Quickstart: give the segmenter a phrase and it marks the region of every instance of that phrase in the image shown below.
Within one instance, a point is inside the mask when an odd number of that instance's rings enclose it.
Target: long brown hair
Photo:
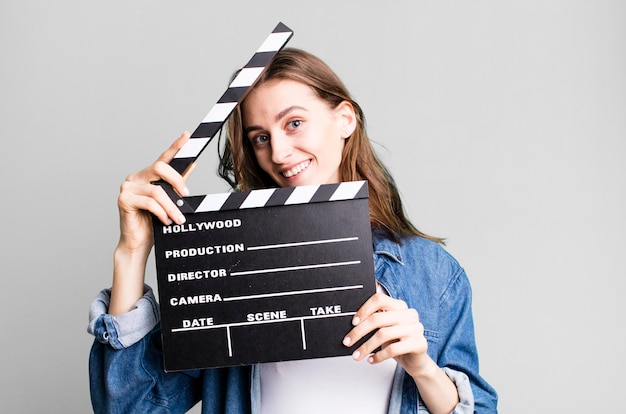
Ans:
[[[372,228],[382,231],[383,235],[391,240],[398,241],[400,236],[418,236],[442,243],[442,239],[427,235],[419,231],[406,216],[396,184],[388,170],[377,157],[366,132],[364,115],[360,106],[352,98],[346,87],[334,72],[322,61],[314,55],[299,49],[287,48],[277,54],[268,68],[257,82],[257,86],[272,79],[287,79],[297,81],[311,87],[322,100],[326,101],[330,108],[334,108],[342,102],[347,101],[353,106],[358,124],[352,135],[345,141],[340,168],[341,181],[367,180],[369,191],[370,219]],[[227,139],[220,155],[219,175],[227,181],[236,190],[245,191],[259,188],[276,187],[276,183],[260,168],[249,140],[244,137],[241,113],[239,105],[228,120],[226,133]]]

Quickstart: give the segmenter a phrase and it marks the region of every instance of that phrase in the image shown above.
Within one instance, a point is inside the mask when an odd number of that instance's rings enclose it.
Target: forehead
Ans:
[[[261,116],[272,116],[278,114],[286,108],[293,106],[297,106],[312,110],[319,105],[323,105],[324,103],[312,88],[303,83],[292,80],[282,79],[275,79],[266,82],[254,88],[245,99],[242,104],[242,112],[244,119],[249,119]]]

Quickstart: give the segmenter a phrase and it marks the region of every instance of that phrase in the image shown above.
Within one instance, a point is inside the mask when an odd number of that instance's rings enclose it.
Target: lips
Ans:
[[[306,160],[306,161],[300,163],[286,170],[281,171],[280,174],[286,178],[291,178],[297,175],[309,167],[311,162],[310,160]]]

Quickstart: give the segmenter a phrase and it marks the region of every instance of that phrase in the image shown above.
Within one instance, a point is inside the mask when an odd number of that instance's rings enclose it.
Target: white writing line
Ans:
[[[300,242],[287,243],[271,245],[257,246],[247,247],[247,250],[251,251],[256,250],[261,250],[279,248],[292,247],[319,244],[335,243],[340,242],[351,241],[358,240],[358,237],[347,237],[349,238],[328,239],[324,240],[320,240]]]
[[[236,272],[231,272],[229,276],[238,276],[256,274],[261,274],[268,273],[289,271],[311,269],[330,267],[351,265],[360,264],[360,261],[350,261],[346,262],[341,262],[318,264],[287,267],[267,269],[262,269],[246,271]]]
[[[304,290],[298,291],[292,291],[280,292],[264,294],[241,296],[224,298],[223,302],[232,301],[274,297],[294,295],[306,294],[326,292],[346,290],[361,289],[363,288],[363,285],[353,285],[351,286],[345,286],[325,288]]]
[[[344,313],[310,316],[295,317],[289,318],[269,320],[250,322],[242,322],[226,324],[205,326],[198,327],[182,328],[177,328],[171,329],[171,333],[176,332],[190,331],[211,329],[222,328],[227,328],[241,326],[254,325],[272,323],[278,323],[294,321],[302,321],[312,319],[317,319],[337,317],[348,316],[352,316],[357,312],[344,312]]]
[[[304,323],[304,319],[303,319],[300,321],[301,329],[302,342],[303,350],[306,350],[307,348],[306,343],[306,339]]]
[[[227,335],[228,351],[229,357],[231,357],[233,356],[232,351],[232,347],[230,331],[230,327],[227,326]]]

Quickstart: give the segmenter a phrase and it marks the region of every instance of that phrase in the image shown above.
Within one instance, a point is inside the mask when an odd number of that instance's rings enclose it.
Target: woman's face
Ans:
[[[336,183],[340,181],[340,174],[339,170],[345,138],[352,134],[356,124],[352,105],[346,101],[331,109],[326,102],[319,98],[313,89],[302,83],[290,80],[270,80],[252,90],[242,105],[244,139],[248,139],[252,145],[257,160],[261,168],[272,177],[279,186],[286,187],[305,185]]]

